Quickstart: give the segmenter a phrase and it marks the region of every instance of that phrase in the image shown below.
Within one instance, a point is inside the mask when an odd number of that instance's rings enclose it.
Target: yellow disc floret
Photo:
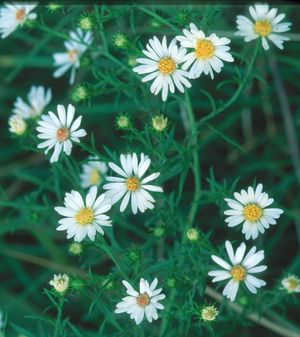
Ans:
[[[272,27],[271,23],[267,20],[258,20],[254,25],[254,31],[259,35],[263,37],[265,37],[271,34],[272,32]]]
[[[235,266],[231,269],[230,274],[232,275],[233,279],[237,281],[241,281],[245,280],[247,273],[246,268],[240,265],[236,265],[238,266]]]
[[[56,136],[58,140],[62,142],[67,140],[69,138],[70,134],[69,129],[67,128],[61,128],[57,130]]]
[[[150,303],[150,299],[147,293],[142,293],[144,294],[140,294],[136,299],[137,303],[140,307],[144,308]]]
[[[195,51],[196,57],[203,60],[208,59],[214,56],[215,52],[215,47],[211,41],[207,39],[197,40]]]
[[[95,169],[92,170],[90,174],[90,181],[91,185],[99,185],[101,181],[101,176],[99,170],[95,168]]]
[[[251,203],[252,204],[247,204],[244,208],[243,212],[245,219],[251,222],[255,222],[259,220],[262,217],[263,213],[263,209],[259,206],[257,204]]]
[[[126,183],[127,189],[130,191],[134,192],[138,190],[139,190],[141,184],[139,179],[137,177],[133,176],[134,177],[127,178]]]
[[[165,75],[169,75],[173,73],[176,70],[177,66],[173,59],[171,58],[165,57],[160,60],[158,66],[160,72]]]
[[[94,213],[92,209],[90,208],[84,208],[80,210],[75,217],[78,223],[83,226],[90,224],[94,219]]]

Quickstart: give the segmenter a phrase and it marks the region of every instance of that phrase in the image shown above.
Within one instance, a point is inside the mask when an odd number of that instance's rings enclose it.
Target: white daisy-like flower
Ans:
[[[49,283],[57,292],[62,293],[63,293],[68,289],[69,285],[69,276],[66,274],[62,274],[64,275],[58,274],[59,275],[54,274],[54,276],[52,280],[51,279]]]
[[[111,182],[104,185],[103,188],[108,191],[106,193],[107,197],[111,199],[112,204],[117,203],[122,197],[123,199],[120,206],[120,211],[123,212],[126,208],[131,197],[131,208],[133,213],[136,214],[139,209],[142,213],[146,210],[155,208],[153,204],[155,201],[148,191],[157,192],[163,192],[161,187],[147,184],[155,179],[161,174],[157,172],[152,174],[147,177],[143,178],[151,163],[150,158],[142,153],[141,152],[140,163],[138,163],[138,158],[136,153],[125,155],[121,154],[120,159],[121,167],[111,162],[107,165],[121,177],[115,177],[109,176],[105,179]]]
[[[83,188],[87,188],[93,186],[99,186],[103,182],[108,169],[107,164],[104,162],[97,160],[98,158],[95,156],[91,156],[88,158],[89,162],[82,165],[83,172],[80,176],[81,180],[81,185]]]
[[[193,49],[183,57],[183,62],[185,62],[182,67],[183,70],[190,68],[189,73],[189,78],[198,78],[203,73],[206,75],[210,74],[211,78],[214,79],[214,72],[219,73],[224,65],[223,61],[229,62],[233,62],[234,60],[231,54],[229,53],[230,47],[228,46],[231,41],[230,39],[224,37],[220,38],[214,33],[206,37],[203,31],[199,30],[193,23],[190,23],[190,30],[185,29],[183,30],[184,36],[176,36],[176,38],[184,48]]]
[[[264,258],[264,251],[262,250],[256,252],[256,246],[252,247],[246,256],[244,257],[246,249],[245,243],[241,243],[234,254],[233,248],[230,242],[226,240],[225,245],[228,256],[230,260],[231,264],[217,256],[213,255],[211,256],[214,262],[226,270],[218,270],[210,271],[207,275],[214,277],[212,282],[217,282],[230,279],[223,291],[223,295],[233,302],[235,299],[239,288],[240,282],[244,282],[246,286],[251,293],[256,294],[258,288],[266,285],[266,282],[252,275],[253,274],[261,272],[267,269],[266,265],[257,266]]]
[[[71,39],[63,43],[68,52],[56,53],[53,55],[55,63],[54,65],[59,68],[52,74],[56,78],[63,76],[71,68],[71,74],[69,83],[73,84],[75,80],[75,75],[76,69],[80,68],[80,59],[83,54],[87,49],[89,45],[93,42],[93,37],[92,32],[89,31],[85,33],[82,29],[79,28],[75,31],[71,31],[69,35]]]
[[[266,192],[262,192],[263,188],[263,184],[258,184],[255,190],[250,186],[247,191],[242,189],[240,193],[236,192],[235,191],[234,196],[236,200],[227,198],[225,200],[231,209],[224,212],[224,214],[229,216],[225,220],[229,227],[233,227],[243,223],[242,233],[245,234],[246,241],[251,238],[254,239],[258,238],[259,232],[263,234],[270,226],[276,224],[276,219],[278,219],[283,212],[283,210],[278,208],[266,208],[274,202],[274,199],[269,197]]]
[[[12,133],[19,135],[23,135],[27,128],[27,125],[23,118],[18,115],[13,115],[9,118],[8,122],[9,126],[9,131]]]
[[[283,289],[284,289],[289,293],[300,293],[300,278],[299,278],[295,275],[289,275],[288,277],[284,278],[281,282]]]
[[[155,35],[146,46],[146,50],[143,50],[143,54],[147,56],[147,58],[138,58],[136,61],[141,64],[132,69],[140,75],[148,74],[142,78],[142,82],[153,81],[150,88],[152,94],[157,95],[162,90],[162,100],[166,101],[169,91],[174,94],[176,88],[183,93],[185,89],[184,87],[190,88],[191,86],[190,82],[185,78],[189,77],[187,72],[178,68],[179,64],[181,64],[186,53],[186,49],[182,47],[178,48],[176,39],[173,39],[168,46],[166,37],[164,36],[161,43]]]
[[[64,203],[65,207],[55,207],[55,211],[65,217],[57,222],[61,225],[56,228],[59,231],[67,230],[67,239],[74,237],[74,241],[81,242],[87,235],[90,240],[94,241],[97,231],[104,236],[104,232],[101,226],[111,226],[110,218],[105,213],[111,209],[111,205],[110,200],[106,198],[104,193],[97,197],[97,186],[91,187],[84,200],[79,192],[73,190],[69,193],[65,193]]]
[[[158,283],[157,277],[154,279],[150,286],[147,280],[142,279],[141,277],[139,285],[139,292],[134,290],[132,286],[128,282],[124,280],[122,282],[126,288],[126,291],[129,296],[124,297],[121,302],[118,303],[116,307],[115,313],[123,313],[125,312],[130,315],[130,318],[135,320],[136,324],[140,324],[145,315],[149,323],[158,318],[157,310],[161,310],[165,308],[159,301],[164,299],[166,296],[161,293],[162,289],[163,288],[155,289]]]
[[[26,20],[32,20],[37,17],[36,13],[29,13],[38,5],[35,3],[12,3],[10,4],[5,4],[0,10],[0,32],[2,39],[6,38],[8,36],[13,32],[20,26],[23,26]]]
[[[288,37],[281,34],[290,30],[291,22],[280,22],[285,18],[285,14],[277,14],[278,9],[276,8],[269,9],[269,4],[257,4],[253,6],[255,7],[250,6],[249,9],[250,14],[254,21],[249,20],[247,17],[239,15],[236,21],[238,30],[235,34],[242,36],[246,42],[259,38],[263,39],[262,40],[262,45],[265,50],[267,50],[270,48],[268,40],[272,41],[279,49],[283,49],[283,42],[289,40]]]
[[[51,89],[46,90],[43,86],[32,86],[29,92],[28,96],[28,100],[29,104],[28,104],[20,97],[18,97],[14,104],[13,113],[20,116],[24,119],[32,118],[38,116],[42,113],[44,109],[50,102],[52,98],[52,93]]]
[[[59,156],[62,150],[68,155],[70,155],[72,150],[72,142],[80,142],[79,138],[83,137],[88,133],[83,129],[77,129],[80,127],[82,116],[77,117],[74,122],[75,108],[73,105],[69,104],[68,106],[67,113],[63,105],[58,105],[57,108],[58,118],[54,113],[49,110],[48,115],[42,115],[41,119],[38,123],[37,131],[40,132],[37,137],[46,140],[38,145],[39,149],[46,148],[45,154],[54,147],[54,151],[50,159],[51,163],[58,161]]]

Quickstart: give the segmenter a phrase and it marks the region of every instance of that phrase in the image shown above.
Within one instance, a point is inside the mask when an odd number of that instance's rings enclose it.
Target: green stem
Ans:
[[[195,118],[190,98],[186,91],[186,106],[190,122],[191,132],[191,145],[193,149],[192,155],[193,155],[193,168],[195,186],[195,190],[192,204],[190,212],[188,218],[189,225],[193,225],[197,212],[199,203],[199,199],[201,194],[201,176],[200,161],[198,152],[197,131],[197,127]]]
[[[222,112],[227,109],[233,104],[234,104],[247,87],[249,78],[252,72],[261,44],[261,40],[259,39],[258,39],[252,56],[247,69],[243,80],[232,97],[225,103],[205,117],[201,119],[200,118],[199,124],[202,124],[213,118],[218,115]]]
[[[64,302],[64,296],[62,295],[59,301],[58,307],[57,320],[56,318],[55,328],[54,332],[53,337],[57,337],[60,335],[58,335],[60,328],[62,315]]]

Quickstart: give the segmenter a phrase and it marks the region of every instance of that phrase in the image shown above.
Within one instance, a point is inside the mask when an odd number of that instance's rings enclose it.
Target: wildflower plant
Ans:
[[[300,274],[299,235],[300,169],[299,130],[299,23],[300,7],[278,4],[256,3],[238,6],[233,3],[163,5],[79,3],[75,5],[59,3],[13,2],[0,5],[1,71],[0,94],[1,111],[0,188],[0,337],[16,336],[39,337],[162,337],[231,336],[235,335],[299,337]]]

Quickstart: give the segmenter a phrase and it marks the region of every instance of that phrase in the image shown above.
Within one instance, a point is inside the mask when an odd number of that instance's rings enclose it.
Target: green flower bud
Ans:
[[[115,121],[116,126],[118,129],[125,130],[129,129],[132,125],[131,121],[127,114],[122,114],[118,115]]]
[[[115,33],[112,38],[112,42],[115,47],[119,49],[123,49],[123,50],[128,48],[129,46],[129,40],[127,36],[125,34],[121,33]]]
[[[189,240],[194,242],[198,240],[199,238],[199,232],[198,230],[194,228],[191,228],[187,230],[186,235],[188,239]]]
[[[93,29],[94,25],[94,20],[92,16],[86,13],[82,15],[81,15],[78,20],[78,26],[82,29],[88,31]]]
[[[83,249],[82,244],[75,242],[73,242],[69,247],[69,252],[73,255],[80,255],[82,253]]]

